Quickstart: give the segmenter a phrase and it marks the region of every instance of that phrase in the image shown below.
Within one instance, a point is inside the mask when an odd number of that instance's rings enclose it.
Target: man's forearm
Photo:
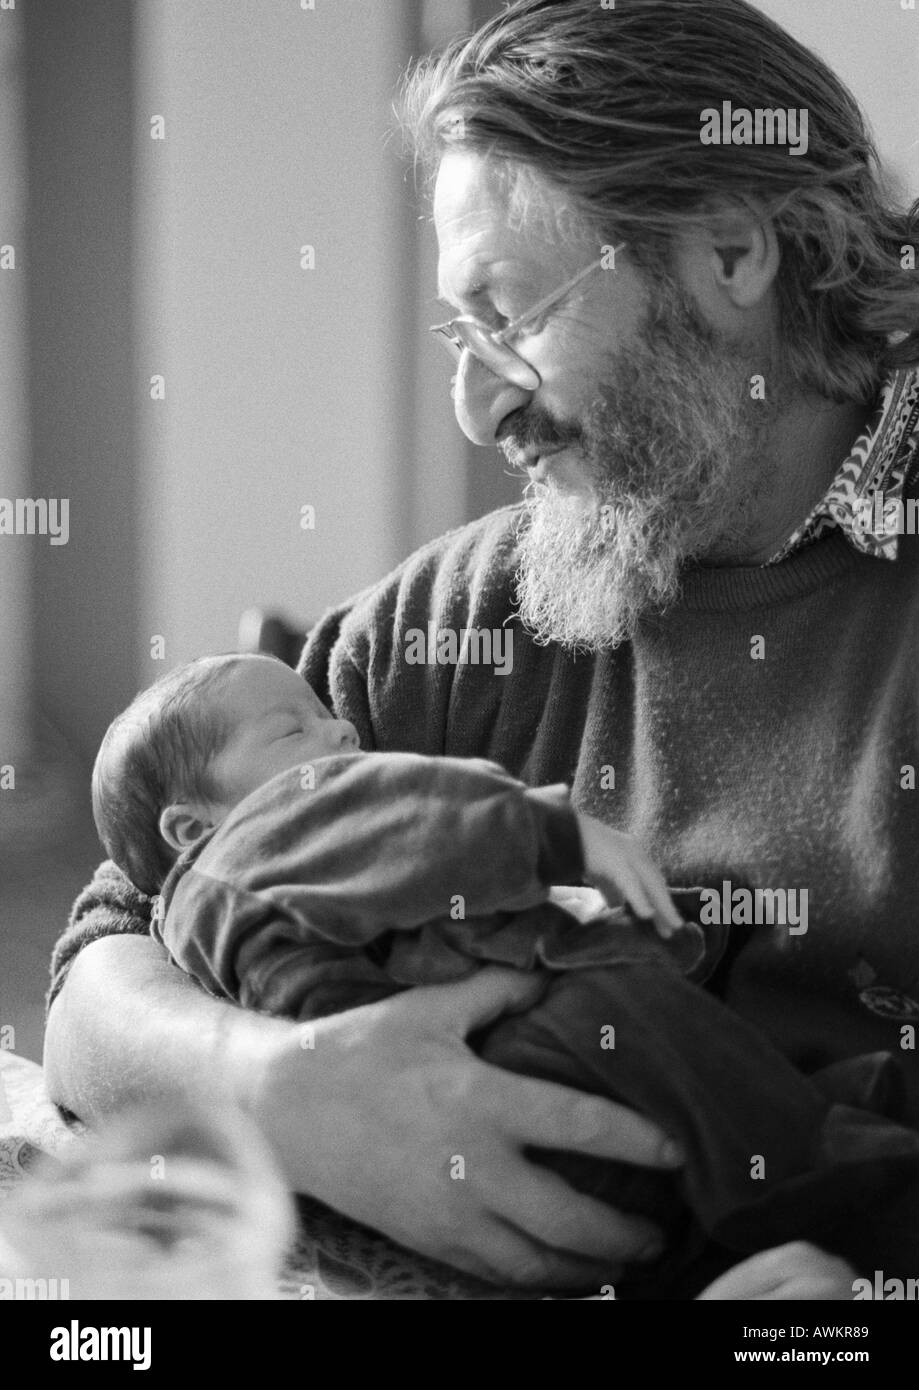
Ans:
[[[72,964],[65,983],[50,1011],[45,1038],[44,1066],[49,1097],[90,1124],[125,1105],[154,1097],[185,1096],[205,1089],[212,1099],[227,1098],[251,1110],[264,1059],[278,1039],[278,1030],[289,1030],[292,1024],[264,1017],[212,998],[170,963],[164,950],[148,936],[109,936],[86,946]]]

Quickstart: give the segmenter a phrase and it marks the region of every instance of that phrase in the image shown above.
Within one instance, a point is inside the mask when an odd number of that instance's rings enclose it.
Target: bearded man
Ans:
[[[302,673],[369,748],[489,757],[532,784],[569,781],[577,808],[639,838],[673,884],[744,886],[808,892],[807,932],[760,924],[737,930],[711,987],[807,1073],[860,1054],[885,1054],[902,1087],[901,1118],[919,1126],[919,1070],[910,1038],[919,1010],[916,748],[919,543],[865,526],[864,498],[914,499],[919,451],[919,298],[914,225],[886,188],[858,106],[826,66],[743,0],[629,0],[608,11],[593,0],[522,0],[409,76],[404,115],[421,162],[433,179],[442,294],[455,316],[436,333],[456,355],[455,414],[472,441],[497,444],[528,479],[525,500],[437,540],[318,624],[303,655]],[[577,1194],[523,1157],[523,1146],[555,1147],[660,1167],[675,1160],[654,1124],[611,1103],[483,1066],[464,1043],[468,1033],[533,997],[528,980],[497,970],[448,987],[422,989],[318,1024],[315,1050],[303,1054],[294,1024],[251,1015],[206,996],[172,969],[147,932],[148,905],[106,865],[82,898],[56,953],[45,1065],[54,1098],[90,1121],[139,1092],[179,1093],[193,1074],[242,1100],[277,1149],[293,1185],[429,1254],[514,1283],[575,1283],[658,1252],[654,1226]],[[808,112],[806,148],[702,141],[706,113],[729,97],[736,109]],[[496,630],[513,630],[513,667],[405,661],[410,632]],[[467,1181],[450,1183],[447,1157],[463,1152]]]

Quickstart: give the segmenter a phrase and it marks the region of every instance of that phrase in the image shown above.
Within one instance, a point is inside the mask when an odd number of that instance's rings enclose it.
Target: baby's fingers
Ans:
[[[663,875],[638,842],[631,837],[623,835],[616,875],[617,885],[637,915],[654,921],[659,934],[666,939],[682,926],[682,919],[672,901]]]
[[[681,919],[671,900],[663,875],[634,837],[611,828],[591,817],[580,812],[578,820],[584,854],[585,876],[603,890],[613,902],[626,900],[639,917],[652,919],[661,935],[667,938],[681,926]]]
[[[650,910],[641,915],[652,917],[660,935],[666,939],[683,925],[683,920],[673,903],[666,883],[660,871],[641,850],[640,857],[636,863],[636,874]],[[638,911],[637,905],[633,902],[633,907]]]

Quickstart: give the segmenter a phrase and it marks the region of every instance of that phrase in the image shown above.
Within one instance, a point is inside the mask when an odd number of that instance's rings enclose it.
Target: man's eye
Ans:
[[[535,336],[542,332],[548,323],[549,317],[548,313],[538,318],[528,320],[517,330],[514,336],[526,337],[531,336]]]

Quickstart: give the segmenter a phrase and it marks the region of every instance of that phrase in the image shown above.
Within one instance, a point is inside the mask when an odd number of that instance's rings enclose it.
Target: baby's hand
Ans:
[[[582,843],[586,878],[600,889],[608,903],[614,906],[627,902],[639,918],[653,919],[660,937],[667,939],[682,926],[682,920],[672,902],[663,876],[634,837],[615,830],[598,820],[582,813],[576,813]]]

